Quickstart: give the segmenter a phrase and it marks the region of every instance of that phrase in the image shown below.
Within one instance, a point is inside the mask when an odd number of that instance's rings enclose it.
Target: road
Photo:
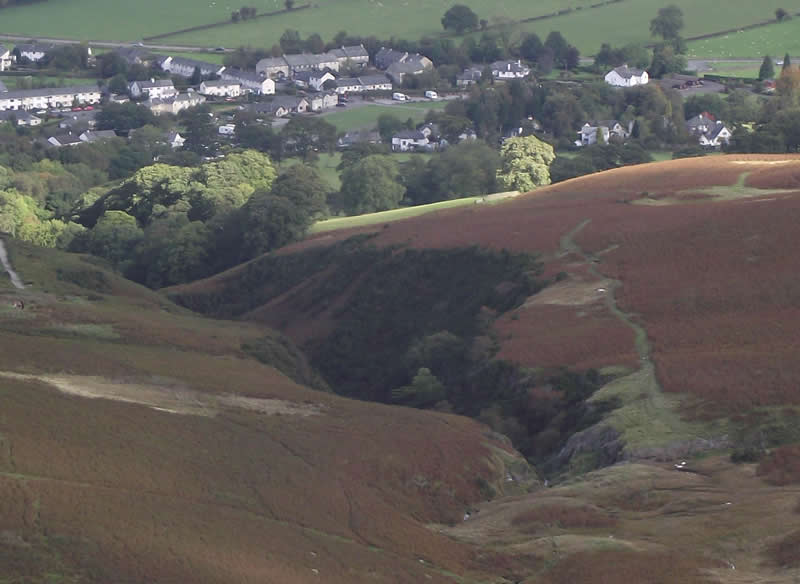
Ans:
[[[224,51],[218,51],[213,47],[204,47],[161,44],[109,41],[96,41],[92,40],[84,41],[72,39],[57,38],[35,37],[39,42],[58,44],[79,44],[86,41],[90,46],[100,48],[115,48],[137,46],[152,50],[207,53],[210,52],[222,52]],[[0,40],[4,41],[27,42],[33,37],[29,36],[6,34],[0,33]],[[232,49],[225,49],[224,52],[233,52]]]
[[[24,285],[22,281],[11,265],[7,253],[4,242],[1,238],[0,241],[0,262],[5,270],[9,274],[12,284],[19,289],[24,289]]]

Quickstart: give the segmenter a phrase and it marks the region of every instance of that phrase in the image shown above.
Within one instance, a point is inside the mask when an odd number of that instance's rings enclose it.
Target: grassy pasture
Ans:
[[[775,58],[782,58],[787,51],[790,55],[800,54],[800,19],[795,18],[781,23],[775,23],[768,26],[737,32],[730,33],[723,36],[690,42],[688,46],[690,55],[694,57],[747,57],[758,58],[768,54]],[[753,68],[757,74],[758,65]]]
[[[438,102],[418,102],[400,105],[377,105],[373,104],[336,111],[325,115],[324,119],[336,126],[337,130],[343,132],[376,126],[378,118],[383,114],[391,114],[401,119],[412,118],[416,124],[424,120],[427,111],[444,109],[446,102],[440,101]]]
[[[94,85],[98,82],[96,78],[65,77],[47,76],[37,76],[32,76],[37,83],[44,79],[49,87],[62,87],[82,85]],[[6,86],[10,90],[18,89],[20,79],[24,79],[27,77],[12,75],[0,75],[0,79]]]

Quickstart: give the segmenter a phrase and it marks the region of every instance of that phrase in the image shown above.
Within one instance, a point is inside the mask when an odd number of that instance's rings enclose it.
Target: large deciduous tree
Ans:
[[[678,38],[684,25],[683,12],[678,6],[673,4],[659,9],[658,14],[650,23],[650,31],[653,36],[660,37],[666,41],[672,41]]]
[[[506,140],[501,149],[501,167],[497,172],[497,179],[498,185],[505,189],[525,192],[550,183],[549,165],[556,159],[553,147],[533,136],[517,137]]]
[[[397,165],[390,157],[383,155],[370,155],[347,168],[342,174],[341,178],[342,184],[339,195],[341,208],[350,214],[361,214],[392,209],[397,207],[405,194],[405,188],[399,181],[399,170]]]
[[[441,20],[441,24],[445,30],[452,30],[459,34],[469,30],[474,30],[478,28],[479,22],[478,16],[468,6],[461,4],[456,4],[446,11]]]

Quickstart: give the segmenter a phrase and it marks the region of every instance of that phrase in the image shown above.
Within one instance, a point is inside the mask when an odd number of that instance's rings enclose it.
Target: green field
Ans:
[[[760,64],[748,61],[744,62],[740,61],[714,61],[708,63],[709,69],[702,72],[702,74],[708,74],[747,78],[757,78],[759,72]],[[781,69],[777,65],[775,69]]]
[[[437,102],[421,102],[393,105],[367,105],[326,114],[324,119],[335,126],[338,131],[348,131],[363,128],[373,128],[377,123],[378,117],[384,114],[391,114],[404,120],[410,117],[417,123],[422,122],[428,110],[443,109],[446,105],[445,101]]]
[[[96,85],[98,79],[94,78],[64,77],[43,76],[31,76],[38,82],[42,80],[46,82],[48,87],[66,87],[80,85]],[[12,90],[17,89],[19,81],[26,78],[22,76],[0,75],[0,80],[6,85],[7,89]]]
[[[690,56],[705,57],[709,56],[728,57],[751,57],[755,58],[770,55],[781,59],[787,51],[790,55],[800,55],[800,18],[795,18],[785,22],[734,33],[730,33],[720,37],[690,42],[689,47]],[[755,66],[756,73],[759,66]]]

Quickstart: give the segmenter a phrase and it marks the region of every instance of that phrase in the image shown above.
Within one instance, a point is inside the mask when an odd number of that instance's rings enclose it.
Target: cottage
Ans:
[[[467,68],[460,74],[456,76],[456,85],[459,87],[467,87],[475,84],[480,81],[482,74],[481,68]]]
[[[686,128],[688,133],[698,137],[709,132],[716,127],[717,122],[714,116],[707,112],[703,112],[686,121]]]
[[[71,107],[76,104],[81,105],[101,103],[101,92],[95,84],[87,86],[77,86],[62,88],[51,88],[9,91],[0,93],[0,111],[11,110],[19,110],[60,108]]]
[[[73,133],[80,133],[85,130],[94,128],[96,125],[96,110],[90,111],[73,111],[61,114],[61,119],[58,124],[59,128],[69,130]]]
[[[400,61],[408,55],[408,53],[394,50],[394,49],[382,47],[377,53],[374,60],[377,68],[384,70],[388,68],[392,64]]]
[[[27,61],[34,63],[41,61],[46,57],[47,53],[53,49],[55,45],[51,44],[32,42],[30,43],[17,44],[12,52],[16,59]]]
[[[272,79],[250,71],[244,71],[237,69],[226,69],[222,74],[222,79],[226,81],[237,83],[241,86],[242,93],[253,93],[259,95],[271,95],[275,94],[275,83]]]
[[[282,108],[287,112],[284,115],[291,113],[305,113],[309,107],[309,103],[305,98],[296,96],[278,96],[273,99],[270,105],[274,108]],[[278,117],[277,114],[272,114]]]
[[[289,66],[286,60],[282,57],[268,58],[264,58],[257,62],[256,67],[256,72],[260,75],[273,79],[282,79],[289,76]]]
[[[339,61],[335,56],[325,53],[317,55],[308,53],[302,53],[300,54],[285,55],[283,57],[288,65],[289,71],[289,75],[293,76],[302,71],[323,70],[327,68],[333,71],[339,71]]]
[[[235,124],[226,124],[219,126],[218,131],[220,135],[228,136],[232,136],[235,132],[236,126]]]
[[[322,71],[301,71],[294,75],[293,81],[297,87],[311,89],[315,91],[321,91],[326,81],[335,81],[336,77],[328,70]]]
[[[354,68],[356,67],[363,68],[367,66],[369,62],[369,53],[362,44],[359,45],[343,46],[328,52],[335,57],[339,63],[340,68]]]
[[[5,122],[12,122],[18,126],[36,126],[41,125],[42,121],[39,117],[33,115],[23,110],[15,111],[9,110],[7,111],[0,111],[0,123]]]
[[[506,80],[523,78],[529,75],[530,69],[519,60],[498,61],[492,63],[490,67],[494,78],[498,80]]]
[[[727,145],[732,137],[732,132],[727,128],[723,122],[717,121],[711,129],[705,133],[699,136],[698,142],[702,146],[708,148],[719,148],[723,145]]]
[[[340,95],[351,93],[360,93],[364,91],[363,83],[357,78],[343,78],[336,79],[336,87],[335,91]]]
[[[190,92],[166,98],[151,98],[142,104],[151,110],[154,115],[160,115],[165,113],[178,114],[180,111],[203,104],[206,100],[205,96],[191,90]]]
[[[185,138],[183,138],[178,132],[174,131],[168,134],[167,139],[167,144],[173,149],[182,147],[185,142]]]
[[[0,43],[0,72],[8,70],[11,67],[13,60],[12,52],[1,44]]]
[[[220,76],[225,69],[223,65],[214,64],[197,60],[171,56],[164,59],[160,62],[161,69],[172,74],[188,78],[194,74],[195,70],[199,69],[201,77],[206,78],[213,76]]]
[[[622,140],[627,139],[630,135],[633,126],[632,122],[625,126],[616,120],[604,120],[596,122],[585,123],[579,132],[579,139],[575,145],[582,146],[591,145],[598,142],[598,138],[602,135],[602,143],[606,143],[615,138]]]
[[[309,109],[314,112],[332,108],[336,106],[338,102],[338,94],[334,92],[327,92],[325,93],[317,93],[307,98],[309,105]]]
[[[231,97],[233,98],[241,96],[241,86],[239,83],[225,80],[206,80],[201,83],[199,89],[199,93],[206,96],[225,97]]]
[[[425,134],[418,130],[405,130],[398,133],[393,136],[391,146],[393,151],[400,152],[414,151],[420,149],[429,149],[429,141]]]
[[[176,96],[178,92],[171,79],[151,79],[147,81],[134,81],[129,84],[129,90],[132,97],[137,98],[143,97],[164,99]]]
[[[605,82],[610,85],[618,87],[630,87],[638,85],[644,85],[648,83],[649,79],[647,71],[628,67],[627,64],[614,69],[605,75]]]

